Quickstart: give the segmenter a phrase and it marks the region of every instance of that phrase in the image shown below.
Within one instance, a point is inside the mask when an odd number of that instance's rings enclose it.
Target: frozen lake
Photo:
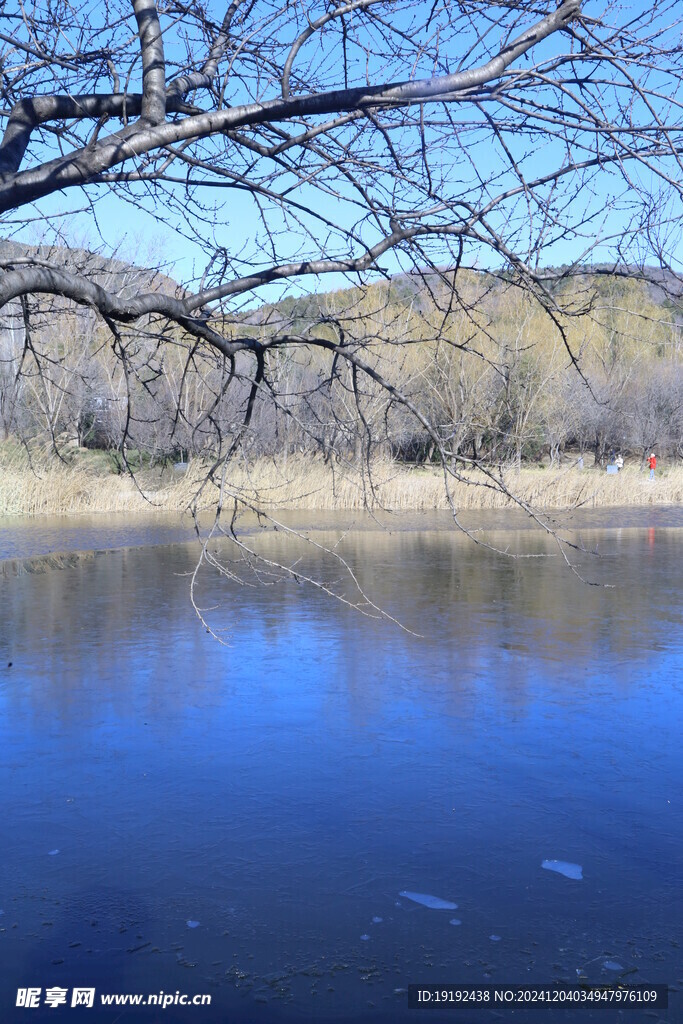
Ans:
[[[6,521],[0,524],[0,557],[22,559],[50,551],[118,548],[44,573],[0,574],[0,1019],[69,1021],[89,1018],[83,1007],[16,1008],[17,987],[91,987],[100,993],[210,993],[211,1007],[99,1008],[97,1021],[229,1022],[495,1020],[489,1010],[439,1014],[407,1010],[406,988],[412,983],[519,984],[588,981],[681,984],[681,851],[683,840],[680,736],[683,672],[681,512],[626,512],[620,530],[606,514],[573,518],[584,544],[600,553],[577,556],[591,587],[567,570],[551,542],[511,517],[485,516],[486,540],[534,558],[506,559],[446,528],[445,517],[404,517],[390,535],[368,526],[345,535],[339,548],[374,601],[407,627],[367,618],[305,585],[242,586],[206,573],[198,592],[212,624],[230,643],[222,647],[199,623],[190,604],[188,575],[197,561],[187,526],[170,521]],[[645,1024],[683,1019],[683,997],[674,990],[668,1010],[539,1010],[533,1020]],[[334,582],[340,567],[319,550],[303,554],[302,566]],[[256,543],[269,559],[285,558],[282,536],[264,531]],[[316,519],[318,542],[339,540],[338,521]],[[530,1014],[502,1010],[502,1019],[526,1023]]]

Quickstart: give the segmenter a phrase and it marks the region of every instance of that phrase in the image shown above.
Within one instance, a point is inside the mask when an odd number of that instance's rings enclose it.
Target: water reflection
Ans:
[[[102,991],[212,992],[212,1010],[164,1011],[164,1020],[286,1020],[290,1017],[415,1020],[399,990],[413,982],[511,982],[575,980],[577,970],[602,981],[605,959],[638,971],[629,980],[677,982],[679,964],[681,807],[677,717],[681,710],[680,533],[669,529],[609,531],[584,528],[582,538],[601,558],[581,556],[581,569],[613,589],[583,585],[556,557],[506,561],[443,530],[348,534],[342,550],[373,599],[419,636],[365,617],[296,583],[243,589],[207,572],[199,592],[216,628],[228,631],[230,647],[221,647],[199,627],[187,597],[196,552],[189,546],[116,551],[62,571],[0,579],[0,762],[3,820],[0,940],[4,963],[0,999],[12,1014],[18,984],[96,985]],[[401,891],[431,893],[458,904],[459,927],[448,924],[453,915],[401,900]],[[507,532],[504,540],[522,554],[554,553],[539,534]],[[302,547],[302,563],[329,581],[339,578],[338,563]],[[582,864],[582,882],[541,869],[544,859]],[[262,531],[258,547],[271,558],[283,557],[281,537]],[[581,1020],[617,1021],[617,1014],[601,1009]],[[543,1020],[572,1020],[561,1010]],[[125,1019],[157,1019],[143,1010]],[[650,1018],[630,1010],[634,1024]],[[336,530],[315,537],[334,542]]]

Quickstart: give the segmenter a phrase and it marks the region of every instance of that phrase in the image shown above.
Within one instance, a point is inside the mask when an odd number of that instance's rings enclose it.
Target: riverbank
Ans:
[[[98,453],[75,452],[69,465],[52,456],[32,460],[16,449],[10,452],[0,449],[0,515],[46,515],[158,511],[183,512],[193,504],[207,469],[198,460],[182,471],[143,468],[133,479],[129,474],[110,472],[110,463]],[[443,472],[437,467],[411,466],[381,461],[373,465],[371,476],[351,466],[298,456],[284,461],[261,459],[250,465],[234,462],[226,478],[225,491],[263,509],[355,510],[370,506],[395,511],[428,511],[448,508]],[[537,510],[683,504],[683,468],[664,465],[652,482],[647,471],[628,465],[616,476],[594,467],[579,469],[574,464],[555,469],[532,467],[504,471],[500,480],[509,493]],[[459,510],[514,508],[515,501],[496,486],[496,470],[493,479],[478,471],[470,471],[460,481],[449,477],[448,484],[454,505]],[[199,498],[199,508],[210,509],[218,498],[218,487],[212,483],[204,487]]]

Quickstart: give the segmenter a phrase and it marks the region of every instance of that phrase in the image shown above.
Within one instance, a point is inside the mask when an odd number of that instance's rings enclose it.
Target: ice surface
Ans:
[[[449,925],[450,924],[454,926],[458,926],[462,924],[462,923],[461,919],[454,918],[449,921]]]
[[[383,922],[383,918],[378,916],[374,916],[376,917],[373,917],[372,922],[374,924],[382,923]]]
[[[186,923],[188,928],[192,928],[192,929],[196,928],[200,925],[200,921],[191,920],[187,920]]]
[[[494,942],[498,942],[501,941],[501,936],[493,934],[489,936],[490,940]]]
[[[408,891],[401,891],[399,895],[412,901],[432,909],[454,910],[458,908],[457,904],[432,895]]]
[[[614,971],[621,971],[624,969],[621,964],[613,960],[607,960],[602,964],[606,969]]]
[[[57,855],[61,852],[60,851],[59,849],[55,849],[48,852],[48,855],[53,856]]]
[[[368,934],[364,934],[360,936],[360,939],[363,941],[367,941],[371,938],[370,937]]]
[[[542,868],[561,874],[568,878],[576,880],[582,880],[583,878],[581,865],[569,862],[557,860],[544,860],[541,865]]]

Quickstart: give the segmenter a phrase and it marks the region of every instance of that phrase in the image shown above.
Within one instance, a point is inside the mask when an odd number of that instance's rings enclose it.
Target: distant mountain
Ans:
[[[445,267],[443,270],[414,271],[396,275],[386,280],[366,285],[285,298],[276,303],[265,302],[238,316],[240,323],[254,326],[287,324],[290,330],[300,329],[326,315],[336,315],[358,305],[360,300],[382,292],[385,302],[411,308],[414,314],[428,313],[447,299],[454,273]],[[89,278],[125,298],[134,296],[142,290],[157,291],[167,295],[180,296],[187,293],[183,286],[159,270],[136,266],[125,260],[105,256],[85,249],[43,245],[33,246],[0,237],[0,262],[29,257]],[[683,276],[661,267],[630,267],[615,269],[613,265],[601,264],[579,270],[570,266],[550,267],[539,273],[546,287],[556,297],[576,294],[578,286],[590,286],[600,294],[621,289],[637,303],[645,297],[655,305],[666,307],[668,317],[683,326]],[[509,272],[459,270],[455,279],[456,290],[468,296],[467,301],[476,301],[478,295],[485,306],[490,306],[511,283]],[[645,285],[644,293],[638,286],[639,282]]]
[[[90,279],[124,298],[133,297],[142,290],[158,292],[170,295],[177,295],[182,292],[181,286],[171,278],[157,270],[138,267],[124,260],[108,257],[84,249],[44,245],[33,246],[7,239],[0,239],[0,262],[7,262],[13,259],[32,259]]]
[[[282,299],[276,303],[264,303],[243,316],[242,322],[261,327],[267,324],[276,329],[285,327],[295,333],[328,316],[343,318],[362,315],[361,310],[380,306],[409,309],[412,317],[428,317],[438,311],[469,310],[495,322],[502,315],[506,294],[516,293],[515,280],[509,274],[467,269],[456,272],[445,270],[415,271],[370,284]],[[626,268],[614,273],[614,267],[603,265],[585,269],[579,273],[569,267],[549,268],[539,274],[546,291],[563,305],[577,310],[592,301],[603,307],[611,305],[637,313],[650,306],[650,313],[662,312],[662,320],[683,326],[683,276],[661,268]],[[451,301],[454,290],[458,300]]]

